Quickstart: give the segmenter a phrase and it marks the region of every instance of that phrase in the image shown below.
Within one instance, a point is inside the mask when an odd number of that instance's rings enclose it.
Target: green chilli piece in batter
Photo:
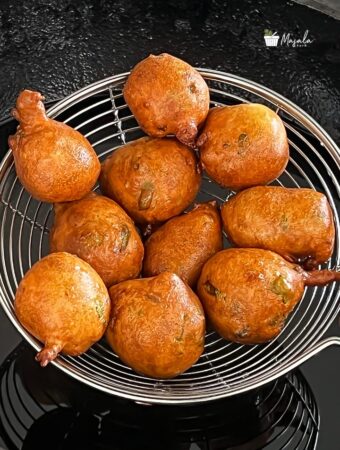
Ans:
[[[285,278],[281,275],[280,275],[274,279],[271,283],[270,286],[270,290],[275,294],[279,296],[284,304],[287,304],[291,300],[293,292],[289,284]]]
[[[122,251],[124,251],[127,247],[130,237],[131,234],[128,226],[124,224],[121,229],[120,234],[120,240],[121,244],[120,249]]]
[[[139,210],[145,210],[149,208],[151,204],[154,192],[154,186],[152,182],[144,182],[141,187],[141,192],[139,197],[138,204]]]
[[[226,294],[220,291],[218,288],[214,287],[210,281],[207,281],[204,285],[205,290],[211,295],[215,296],[218,299],[224,299],[226,298]]]
[[[95,301],[95,306],[96,312],[100,321],[106,325],[106,321],[104,316],[105,310],[103,301],[101,301],[96,298]]]
[[[280,226],[283,231],[287,231],[289,226],[289,222],[288,217],[284,214],[283,214],[280,220]]]
[[[236,152],[240,155],[244,154],[246,152],[247,148],[249,145],[249,139],[247,134],[245,133],[241,133],[238,138],[238,152]]]

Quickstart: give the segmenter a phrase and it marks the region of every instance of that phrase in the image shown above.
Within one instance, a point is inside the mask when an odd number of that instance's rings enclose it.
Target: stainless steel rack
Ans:
[[[60,356],[54,364],[77,380],[108,393],[143,402],[169,404],[183,404],[208,401],[238,394],[260,386],[288,372],[319,351],[332,344],[340,345],[340,337],[322,339],[323,335],[338,313],[340,293],[337,284],[333,284],[326,287],[307,288],[303,298],[289,319],[285,328],[279,337],[266,345],[245,346],[227,342],[213,332],[207,333],[204,354],[190,370],[172,380],[158,381],[137,374],[120,361],[103,340],[92,347],[87,353],[77,357]],[[263,103],[275,110],[283,119],[288,133],[291,155],[289,164],[283,175],[273,183],[289,187],[307,187],[322,191],[326,194],[334,212],[336,235],[334,254],[326,266],[333,268],[339,267],[339,208],[340,190],[339,181],[340,155],[339,150],[327,133],[308,115],[285,98],[263,86],[237,76],[211,70],[198,69],[209,85],[211,96],[211,107],[250,101]],[[13,308],[13,299],[19,281],[32,264],[48,253],[48,232],[53,221],[53,212],[51,206],[34,200],[23,188],[16,176],[12,155],[9,151],[0,166],[0,301],[6,313],[16,328],[35,349],[39,350],[42,346],[17,321]],[[122,87],[127,77],[126,73],[111,77],[93,84],[71,95],[58,103],[49,110],[49,116],[64,121],[84,134],[90,141],[102,160],[119,146],[144,135],[124,101]],[[229,191],[220,187],[205,175],[197,201],[204,201],[214,198],[220,203],[230,195]]]

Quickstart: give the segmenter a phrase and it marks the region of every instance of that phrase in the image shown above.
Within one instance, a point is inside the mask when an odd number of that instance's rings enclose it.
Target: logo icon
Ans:
[[[272,32],[271,30],[267,29],[264,30],[264,35],[265,45],[268,47],[274,47],[278,46],[278,42],[280,38],[280,36],[278,36],[276,32]]]

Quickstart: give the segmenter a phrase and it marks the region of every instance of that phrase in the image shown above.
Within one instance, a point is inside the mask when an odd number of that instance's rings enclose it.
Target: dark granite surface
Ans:
[[[58,99],[98,79],[130,69],[137,61],[151,53],[166,51],[181,57],[194,65],[227,71],[264,84],[289,98],[310,113],[340,145],[340,23],[322,14],[291,2],[277,1],[230,0],[223,2],[219,0],[124,1],[85,0],[81,1],[21,0],[1,0],[0,12],[0,117],[5,118],[19,90],[25,87],[42,91],[48,100]],[[336,450],[340,448],[340,382],[339,377],[340,351],[331,348],[304,365],[303,370],[316,396],[321,414],[319,450]],[[308,29],[313,43],[304,48],[285,47],[265,48],[263,34],[265,28],[299,37]],[[20,338],[0,310],[0,342],[1,358],[9,352]],[[334,324],[332,332],[339,334],[338,324]],[[7,149],[1,144],[0,155]]]
[[[62,97],[94,81],[113,74],[129,70],[137,61],[151,53],[166,51],[182,57],[194,65],[226,71],[246,77],[264,84],[283,94],[305,109],[327,129],[336,140],[340,142],[340,29],[339,22],[318,12],[290,2],[263,0],[205,0],[145,0],[130,1],[88,0],[79,1],[61,0],[23,0],[19,2],[11,0],[2,0],[0,11],[0,93],[1,97],[0,116],[5,116],[13,104],[18,91],[25,87],[41,90],[49,100]],[[313,42],[305,48],[265,48],[262,31],[267,27],[281,35],[289,32],[300,38],[307,29]]]

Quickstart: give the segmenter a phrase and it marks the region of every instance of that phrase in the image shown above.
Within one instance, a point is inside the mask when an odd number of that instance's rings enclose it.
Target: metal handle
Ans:
[[[304,362],[315,355],[319,352],[333,345],[337,345],[340,346],[340,337],[332,336],[321,341],[305,351],[300,359],[300,363]]]
[[[290,363],[289,364],[290,370],[294,369],[308,360],[312,357],[314,356],[321,351],[331,346],[336,345],[340,346],[340,337],[337,337],[333,336],[335,337],[330,337],[323,340],[319,342],[313,346],[309,348],[300,356]]]

